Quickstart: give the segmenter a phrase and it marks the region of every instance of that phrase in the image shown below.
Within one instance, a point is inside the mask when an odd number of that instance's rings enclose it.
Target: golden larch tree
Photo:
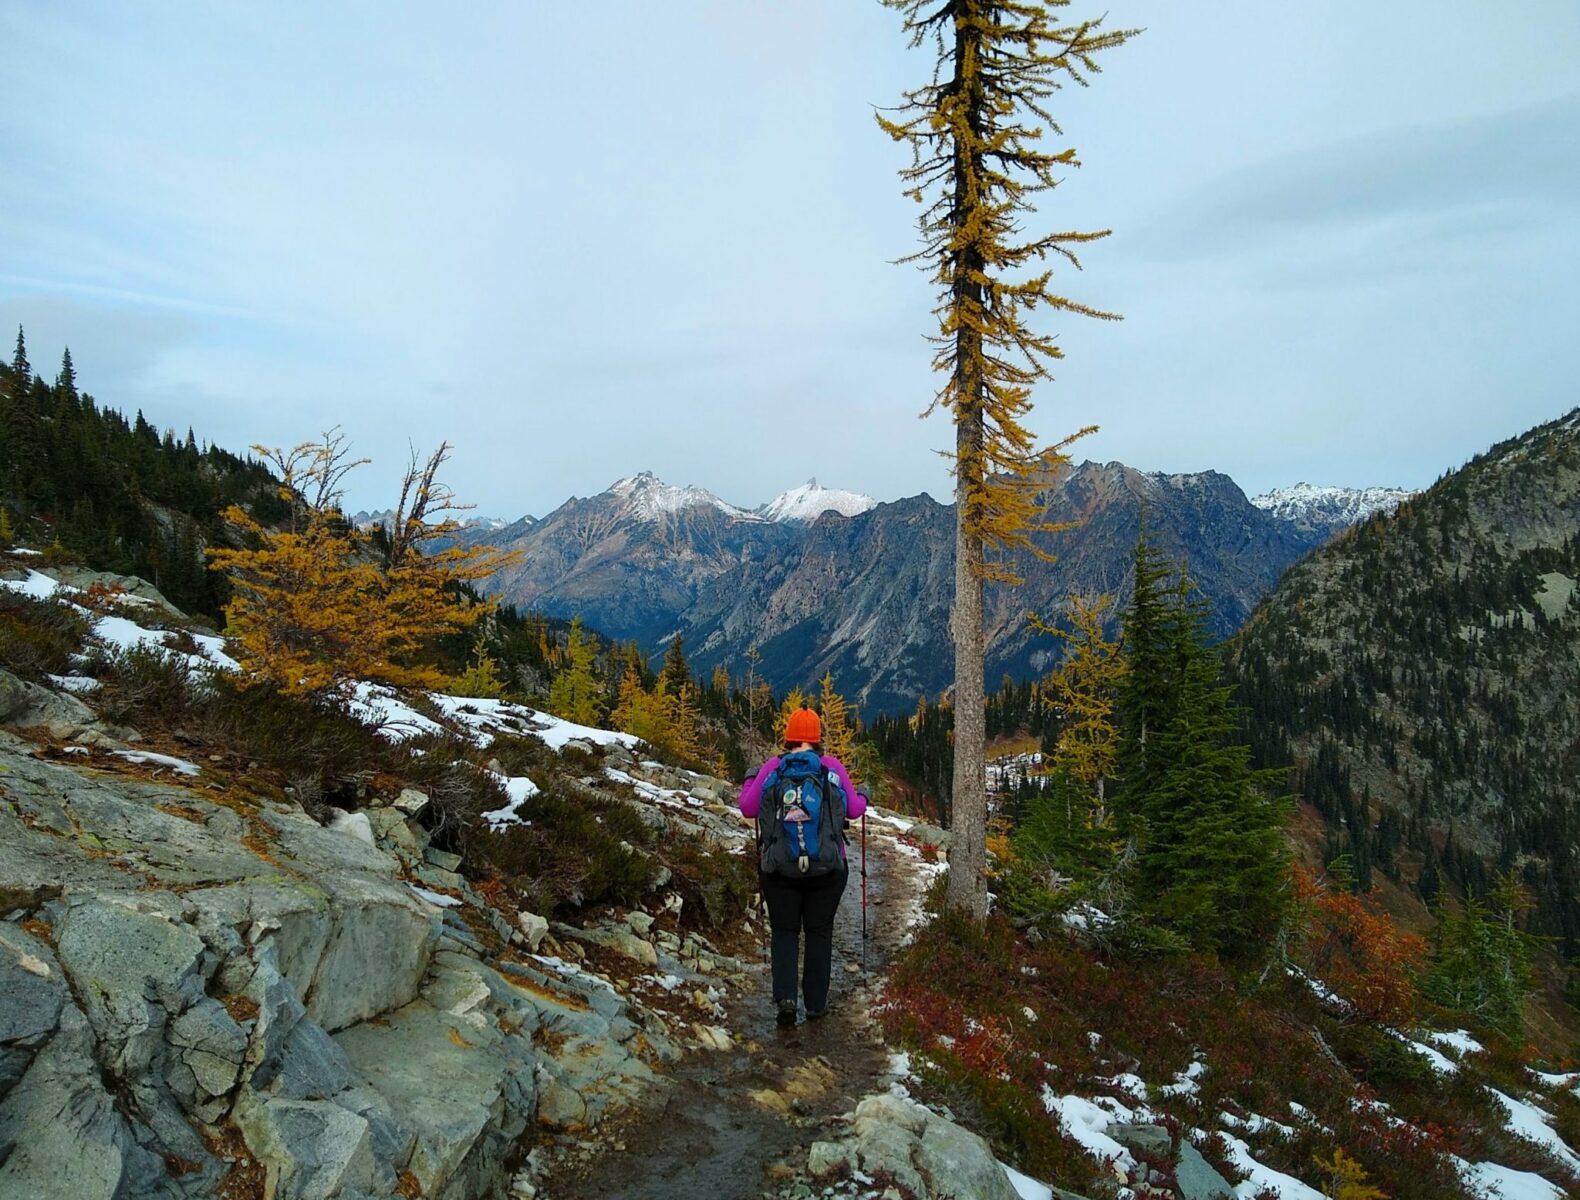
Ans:
[[[1099,69],[1095,56],[1133,37],[1134,30],[1103,30],[1101,19],[1069,23],[1057,15],[1070,0],[881,0],[902,12],[912,46],[932,45],[936,56],[932,82],[907,93],[894,116],[878,115],[880,127],[912,150],[912,164],[901,173],[907,193],[925,206],[919,221],[924,246],[911,258],[930,270],[938,291],[935,367],[945,378],[927,412],[943,405],[955,422],[956,586],[951,622],[955,653],[952,829],[947,903],[982,919],[987,911],[983,589],[986,580],[1015,582],[1008,556],[1019,550],[1041,555],[1030,534],[1053,528],[1039,521],[1034,486],[1065,462],[1071,438],[1043,450],[1023,421],[1031,409],[1031,390],[1061,353],[1052,336],[1034,330],[1029,320],[1038,309],[1112,319],[1116,317],[1057,294],[1045,262],[1061,260],[1078,269],[1074,248],[1109,231],[1028,233],[1022,225],[1037,195],[1057,187],[1061,171],[1079,166],[1073,149],[1043,150],[1043,137],[1061,132],[1046,104],[1066,82],[1084,86]]]
[[[822,752],[838,758],[848,766],[852,758],[855,734],[844,697],[836,690],[831,672],[826,672],[819,684],[819,707],[822,726]]]
[[[439,688],[450,682],[425,656],[437,638],[468,628],[490,610],[490,603],[471,600],[464,589],[519,559],[485,546],[454,547],[432,554],[421,553],[422,545],[459,529],[454,520],[434,520],[450,507],[449,495],[433,478],[448,453],[445,444],[420,468],[414,458],[402,496],[421,490],[427,499],[412,505],[403,500],[405,534],[400,555],[386,554],[383,561],[342,516],[340,501],[345,475],[368,460],[351,458],[343,435],[331,430],[321,442],[302,443],[289,451],[254,446],[281,474],[280,496],[289,507],[284,529],[265,528],[241,507],[231,506],[224,518],[248,536],[249,547],[208,550],[213,565],[228,572],[235,592],[226,609],[227,629],[243,668],[256,679],[293,695],[343,690],[363,681],[418,688]]]
[[[1051,766],[1065,771],[1080,784],[1091,809],[1084,815],[1093,830],[1107,828],[1106,785],[1113,774],[1120,740],[1114,707],[1118,689],[1128,669],[1119,642],[1106,638],[1103,619],[1112,608],[1113,597],[1073,595],[1066,614],[1070,629],[1042,626],[1066,642],[1064,658],[1048,682],[1063,719]]]
[[[784,740],[789,718],[795,711],[808,706],[805,694],[801,687],[798,685],[791,688],[780,705],[775,724],[775,737],[782,744]]]

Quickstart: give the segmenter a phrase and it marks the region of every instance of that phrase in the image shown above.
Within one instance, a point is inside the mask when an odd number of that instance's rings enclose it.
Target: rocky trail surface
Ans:
[[[812,1145],[836,1132],[863,1096],[886,1087],[891,1063],[872,1015],[883,966],[910,930],[932,871],[913,848],[900,842],[895,820],[874,814],[868,828],[868,911],[864,967],[859,843],[853,847],[853,871],[836,919],[833,1010],[827,1018],[780,1029],[773,1020],[764,946],[750,976],[728,1005],[729,1050],[690,1058],[654,1086],[652,1097],[625,1117],[608,1124],[594,1143],[567,1142],[530,1194],[541,1200],[685,1200],[695,1197],[731,1198],[794,1193]]]

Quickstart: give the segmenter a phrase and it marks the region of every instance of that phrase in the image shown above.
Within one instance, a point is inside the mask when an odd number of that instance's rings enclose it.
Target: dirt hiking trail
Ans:
[[[666,1074],[646,1103],[606,1122],[579,1150],[561,1154],[537,1183],[536,1200],[749,1200],[778,1195],[788,1175],[775,1167],[788,1158],[803,1163],[811,1142],[832,1136],[829,1129],[864,1095],[884,1087],[889,1058],[872,1013],[886,965],[913,926],[931,871],[912,847],[897,842],[898,827],[874,812],[868,823],[868,926],[866,971],[862,970],[862,926],[859,829],[853,829],[850,879],[836,918],[831,1013],[820,1020],[780,1029],[774,1022],[765,947],[758,951],[757,987],[730,995],[727,1024],[735,1043],[730,1051],[692,1054]]]

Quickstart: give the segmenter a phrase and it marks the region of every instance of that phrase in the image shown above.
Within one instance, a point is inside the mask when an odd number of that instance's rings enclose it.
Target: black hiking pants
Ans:
[[[773,1001],[795,1000],[800,936],[805,932],[806,952],[801,984],[802,995],[808,1012],[817,1012],[828,1005],[835,916],[848,879],[848,869],[804,880],[759,873],[760,884],[769,915],[772,934],[771,948]]]

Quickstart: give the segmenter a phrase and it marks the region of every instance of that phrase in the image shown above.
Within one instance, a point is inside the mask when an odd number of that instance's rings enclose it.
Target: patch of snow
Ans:
[[[914,826],[914,822],[869,806],[867,813],[874,820],[897,828],[902,832],[909,832]]]
[[[1539,1175],[1510,1168],[1494,1163],[1471,1163],[1455,1156],[1454,1161],[1466,1186],[1484,1200],[1564,1200],[1565,1191]]]
[[[1478,1054],[1484,1052],[1485,1047],[1465,1030],[1458,1030],[1450,1032],[1425,1031],[1421,1034],[1425,1039],[1439,1046],[1453,1050],[1462,1057],[1468,1054]]]
[[[43,557],[43,552],[35,549],[20,547],[14,547],[6,553],[8,553],[13,556],[22,557]]]
[[[482,814],[481,818],[491,829],[498,830],[513,824],[531,824],[520,817],[519,810],[526,801],[540,792],[539,787],[528,777],[508,777],[489,772],[500,782],[507,794],[508,802],[506,806]]]
[[[681,978],[672,974],[664,974],[650,973],[636,977],[641,981],[645,981],[661,988],[667,992],[672,992],[684,982]]]
[[[532,726],[531,733],[557,752],[563,749],[567,742],[578,739],[585,740],[602,747],[620,745],[633,750],[641,741],[634,735],[591,727],[571,722],[542,712],[534,712],[531,718]]]
[[[1552,1115],[1529,1103],[1510,1096],[1498,1089],[1489,1087],[1489,1091],[1504,1109],[1507,1117],[1506,1129],[1517,1136],[1542,1146],[1572,1170],[1580,1173],[1580,1158],[1556,1132],[1552,1127]]]
[[[1327,1133],[1331,1133],[1330,1129],[1316,1118],[1315,1114],[1309,1109],[1295,1101],[1290,1101],[1288,1105],[1290,1112],[1297,1120]]]
[[[1296,1131],[1293,1127],[1253,1113],[1243,1118],[1225,1111],[1219,1114],[1220,1123],[1232,1129],[1242,1129],[1254,1134],[1271,1128],[1285,1137],[1295,1137]]]
[[[142,765],[151,765],[168,767],[183,775],[194,776],[201,774],[201,769],[198,765],[182,759],[149,751],[131,750],[111,751],[116,756],[130,762]]]
[[[999,1163],[1020,1200],[1052,1200],[1053,1194],[1052,1187],[1023,1174],[1006,1164]]]
[[[810,522],[826,511],[833,511],[847,517],[854,517],[875,507],[878,501],[863,494],[823,487],[814,477],[802,486],[786,491],[758,510],[759,515],[768,520],[778,522]]]
[[[0,580],[0,587],[17,592],[35,599],[48,599],[58,591],[67,592],[71,591],[55,579],[29,567],[27,576],[21,580]]]
[[[1198,1094],[1200,1090],[1199,1080],[1207,1072],[1207,1063],[1198,1056],[1186,1068],[1176,1075],[1173,1082],[1160,1089],[1165,1096],[1185,1096]]]
[[[62,691],[73,693],[88,693],[98,690],[101,686],[100,681],[91,677],[77,676],[64,676],[51,674],[47,676],[54,687]]]
[[[1532,1071],[1532,1074],[1548,1087],[1575,1090],[1580,1083],[1580,1072],[1574,1072],[1559,1074]]]
[[[345,702],[345,708],[351,715],[377,728],[380,735],[391,741],[399,742],[427,733],[444,733],[442,726],[416,710],[399,697],[393,688],[362,682],[355,685],[352,694]]]
[[[1265,1189],[1284,1200],[1324,1200],[1322,1193],[1295,1178],[1265,1166],[1253,1157],[1246,1142],[1228,1133],[1223,1133],[1222,1137],[1227,1149],[1229,1160],[1236,1170],[1248,1177],[1235,1187],[1236,1196],[1248,1200]]]
[[[1091,903],[1083,901],[1061,914],[1061,919],[1065,927],[1078,930],[1101,929],[1113,924],[1112,917]]]
[[[1452,1075],[1458,1073],[1459,1065],[1435,1048],[1400,1035],[1404,1044],[1427,1059],[1435,1072],[1441,1075]]]
[[[1065,1132],[1099,1161],[1116,1161],[1128,1168],[1134,1166],[1134,1160],[1128,1149],[1105,1132],[1115,1120],[1110,1113],[1090,1100],[1074,1095],[1057,1096],[1045,1083],[1042,1090],[1042,1102],[1046,1111],[1058,1117]]]
[[[1145,1102],[1147,1095],[1147,1086],[1145,1080],[1131,1072],[1124,1072],[1108,1078],[1104,1081],[1138,1102]]]
[[[412,884],[408,884],[409,889],[420,898],[430,904],[441,908],[458,907],[463,903],[460,899],[440,893]]]

